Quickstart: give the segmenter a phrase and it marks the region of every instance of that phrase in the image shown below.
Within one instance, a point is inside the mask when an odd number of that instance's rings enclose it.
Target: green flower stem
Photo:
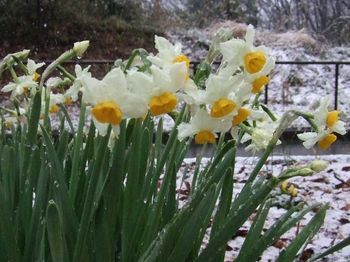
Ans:
[[[76,57],[76,54],[73,49],[70,49],[62,54],[47,67],[43,73],[41,78],[39,86],[39,90],[41,91],[44,85],[44,83],[47,78],[58,66],[64,62],[73,58]]]
[[[23,60],[27,58],[30,52],[30,50],[24,50],[22,51],[10,54],[4,57],[4,58],[0,63],[0,78],[4,70],[8,69],[8,68],[13,66],[15,63],[14,57],[15,57],[19,60]]]
[[[199,172],[200,166],[201,161],[207,148],[207,144],[204,144],[201,149],[200,153],[197,155],[196,162],[195,170],[192,181],[192,188],[190,188],[190,195],[194,195],[192,194],[195,192],[197,181],[198,176]]]
[[[44,127],[47,129],[45,130],[50,130],[50,120],[49,116],[50,104],[50,95],[47,88],[45,88],[44,93],[45,100],[44,117]]]
[[[252,135],[252,128],[242,123],[237,126],[241,127],[239,128],[250,135]],[[241,140],[240,138],[239,140]]]
[[[217,144],[214,144],[216,150],[221,149],[223,145],[225,137],[225,134],[227,133],[220,133],[220,136],[218,140]]]
[[[247,181],[246,185],[250,183],[248,182],[253,182],[273,150],[280,137],[284,131],[298,116],[295,111],[286,111],[288,112],[284,113],[281,119],[280,123],[268,145],[264,152],[262,156],[259,160]]]
[[[4,111],[12,115],[13,115],[17,116],[17,112],[15,110],[11,110],[4,107],[0,106],[0,110]]]
[[[57,68],[59,71],[63,73],[63,75],[70,79],[72,81],[73,81],[77,78],[75,77],[66,70],[63,66],[59,65],[58,64]]]
[[[128,60],[126,65],[124,71],[125,72],[131,68],[133,62],[137,56],[140,56],[144,63],[146,62],[147,58],[146,58],[148,54],[144,49],[134,49],[132,53]]]
[[[76,52],[72,49],[70,49],[62,54],[47,67],[43,73],[39,84],[39,91],[41,94],[45,81],[48,77],[60,64],[77,56]],[[49,130],[49,94],[47,93],[47,89],[45,89],[45,98],[46,104],[45,102],[44,121],[44,125],[47,130]]]
[[[263,92],[258,92],[260,93],[256,94],[252,104],[252,108],[258,108],[260,104],[259,99],[262,93]]]
[[[277,118],[276,117],[270,109],[266,106],[262,104],[260,104],[260,105],[264,112],[266,112],[268,116],[269,116],[271,120],[275,122],[276,120],[277,122]]]
[[[126,72],[131,66],[136,57],[140,55],[140,53],[138,49],[134,50],[133,51],[127,62],[125,69]]]
[[[28,70],[27,68],[19,58],[15,56],[12,56],[12,57],[19,67],[24,73],[24,74],[28,75]]]
[[[12,77],[15,82],[15,83],[19,83],[19,80],[17,75],[13,67],[11,66],[9,69],[10,72]]]
[[[299,116],[303,118],[308,122],[315,132],[319,132],[318,127],[314,120],[314,115],[313,115],[310,113],[305,113],[297,111],[295,113]]]
[[[79,123],[78,130],[76,134],[73,152],[72,167],[71,171],[70,180],[69,193],[74,202],[75,201],[77,193],[79,179],[80,177],[79,167],[80,161],[79,163],[80,154],[83,144],[83,140],[84,136],[83,133],[85,118],[86,106],[83,102],[81,105],[81,109],[79,119]]]
[[[208,62],[204,61],[202,62],[201,62],[197,68],[197,69],[193,78],[194,81],[196,85],[199,85],[203,79],[205,79],[209,76],[211,69],[210,64]]]
[[[210,64],[211,64],[216,60],[214,59],[220,55],[220,44],[223,42],[230,40],[233,36],[233,32],[234,31],[221,28],[214,36],[213,40],[206,57],[204,61]]]

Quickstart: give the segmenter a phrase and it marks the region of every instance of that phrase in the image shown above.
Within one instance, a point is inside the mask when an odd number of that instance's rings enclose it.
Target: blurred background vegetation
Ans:
[[[193,28],[204,28],[213,23],[224,20],[232,20],[243,23],[250,23],[260,28],[278,32],[305,29],[318,40],[334,45],[348,44],[350,40],[350,2],[345,0],[214,0],[0,0],[0,55],[26,48],[32,49],[36,57],[40,59],[52,59],[65,49],[70,47],[73,42],[90,38],[92,46],[88,54],[89,58],[113,59],[117,57],[126,57],[134,47],[142,47],[152,51],[154,33],[162,35],[170,31]]]

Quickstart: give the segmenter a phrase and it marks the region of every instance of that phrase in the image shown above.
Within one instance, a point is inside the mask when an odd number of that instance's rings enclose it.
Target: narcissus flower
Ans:
[[[237,111],[237,115],[234,116],[232,120],[232,126],[236,126],[247,120],[248,118],[251,114],[251,109],[250,109],[246,107],[242,107]]]
[[[210,115],[215,118],[230,117],[237,114],[237,110],[245,100],[249,98],[249,91],[246,87],[242,86],[242,82],[239,77],[233,77],[220,74],[210,74],[206,82],[206,90],[198,90],[197,94],[195,94],[195,100],[197,100],[197,104],[208,104],[210,107]]]
[[[186,73],[185,69],[180,65],[174,65],[166,69],[162,69],[152,65],[151,70],[152,74],[149,74],[141,72],[132,71],[128,73],[128,82],[133,93],[144,100],[153,116],[156,116],[168,113],[174,110],[178,103],[178,92],[182,90],[185,86],[184,77]]]
[[[343,121],[339,120],[339,111],[327,111],[330,104],[330,98],[331,97],[327,96],[320,101],[320,106],[316,110],[314,116],[314,121],[318,129],[316,132],[307,132],[297,135],[299,139],[301,139],[305,148],[309,149],[317,143],[321,149],[326,150],[337,140],[337,136],[333,133],[337,133],[343,135],[346,133],[345,124]]]
[[[319,129],[323,129],[325,128],[329,130],[331,132],[335,132],[339,134],[344,135],[346,132],[345,124],[343,121],[339,120],[339,112],[337,111],[328,111],[328,107],[330,106],[331,98],[330,96],[327,96],[320,101],[320,106],[316,110],[314,114],[315,118],[315,122]]]
[[[22,95],[25,91],[29,92],[37,87],[38,87],[38,83],[35,81],[34,81],[32,76],[30,75],[26,75],[18,77],[16,82],[11,82],[2,88],[1,92],[11,92],[11,99],[19,95]]]
[[[262,71],[271,58],[268,56],[269,52],[267,48],[263,46],[254,47],[254,41],[255,31],[252,25],[248,25],[246,33],[245,40],[239,39],[234,38],[221,44],[220,49],[223,56],[223,61],[227,64],[225,69],[233,73],[238,67],[243,66],[245,72],[250,74],[254,74]]]
[[[237,114],[233,116],[232,121],[232,127],[235,128],[240,124],[244,122],[245,121],[249,121],[252,126],[252,121],[256,121],[260,122],[265,121],[270,121],[270,119],[264,111],[262,110],[257,109],[253,108],[249,105],[245,105],[243,106],[237,110]],[[275,126],[275,125],[276,124],[272,125]]]
[[[66,91],[65,95],[66,99],[70,99],[74,102],[77,101],[79,92],[82,91],[83,84],[82,82],[84,77],[88,77],[87,78],[91,77],[91,73],[89,72],[90,66],[86,67],[87,68],[82,69],[80,65],[76,65],[75,67],[75,71],[76,77],[73,83],[70,88]]]
[[[304,141],[303,144],[306,149],[310,149],[311,148],[317,143],[321,149],[326,150],[337,140],[337,136],[334,134],[327,131],[321,130],[323,131],[315,132],[306,132],[297,135],[300,140]]]
[[[256,123],[256,127],[252,128],[250,133],[245,133],[242,138],[241,142],[244,143],[250,140],[251,140],[251,143],[245,149],[248,151],[256,152],[265,149],[268,145],[271,140],[276,129],[278,125],[278,121],[273,122],[269,121],[262,121]],[[277,145],[281,144],[281,140],[278,140]]]
[[[158,51],[158,54],[155,56],[148,56],[147,58],[155,65],[162,68],[170,66],[173,64],[178,63],[183,63],[186,67],[188,69],[190,65],[190,61],[188,57],[184,54],[181,52],[182,47],[180,43],[177,43],[174,45],[164,38],[163,37],[155,36],[155,47]]]
[[[245,81],[250,84],[252,94],[256,94],[262,92],[265,86],[269,83],[270,79],[268,75],[269,75],[275,65],[275,60],[271,58],[270,60],[269,58],[262,70],[256,73],[252,74],[245,72],[244,72],[242,76],[244,81]]]
[[[50,91],[46,95],[45,92],[42,92],[41,97],[41,116],[43,117],[45,113],[47,100],[49,102],[48,109],[51,114],[59,112],[60,108],[59,105],[64,103],[64,95],[59,93],[55,94]]]
[[[64,96],[61,94],[50,94],[50,98],[49,101],[50,103],[49,108],[49,112],[52,113],[56,113],[60,110],[59,105],[60,104],[64,103]]]
[[[192,118],[189,123],[181,123],[178,127],[178,139],[181,141],[187,137],[195,136],[195,142],[198,144],[215,143],[216,137],[217,137],[216,132],[222,132],[222,133],[226,132],[230,129],[231,123],[226,119],[216,119],[211,117],[205,109],[199,109]]]
[[[130,92],[127,88],[127,82],[123,71],[119,68],[113,69],[101,80],[85,75],[82,78],[82,82],[84,86],[83,99],[84,102],[89,104],[92,106],[91,111],[92,117],[95,125],[101,135],[105,135],[109,125],[112,125],[115,135],[119,135],[119,125],[123,118],[143,118],[147,113],[147,106],[140,97]]]
[[[39,79],[40,75],[36,72],[37,70],[38,69],[45,65],[45,63],[34,63],[36,62],[30,59],[28,59],[27,64],[27,66],[28,74],[32,76],[33,80],[36,81]]]
[[[153,64],[161,68],[166,68],[170,67],[175,64],[178,64],[182,66],[186,73],[183,77],[185,78],[180,80],[189,80],[190,59],[184,54],[183,54],[181,50],[182,48],[180,43],[177,43],[174,45],[164,38],[163,37],[155,36],[155,47],[158,51],[158,55],[157,53],[156,56],[151,55],[147,57]]]

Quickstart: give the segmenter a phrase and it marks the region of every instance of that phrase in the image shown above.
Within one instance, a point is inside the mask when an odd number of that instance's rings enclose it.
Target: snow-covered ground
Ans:
[[[350,235],[350,155],[324,155],[322,156],[272,156],[268,161],[262,172],[267,172],[277,176],[289,166],[297,163],[299,165],[308,163],[316,159],[320,159],[328,161],[329,165],[327,169],[317,174],[307,177],[302,177],[290,179],[290,181],[298,187],[298,196],[292,200],[294,202],[305,201],[309,204],[318,203],[327,203],[331,206],[327,212],[324,224],[319,232],[309,243],[302,252],[304,257],[310,254],[319,254],[331,246],[337,243]],[[271,247],[264,252],[261,261],[275,261],[276,258],[283,249],[307,223],[315,213],[312,212],[307,214],[305,218],[298,226],[293,228],[285,234]],[[237,181],[234,186],[234,194],[239,193],[244,184],[244,180],[248,177],[258,159],[251,157],[238,157],[235,169],[234,177]],[[246,235],[247,231],[252,223],[252,219],[249,219],[227,245],[226,252],[225,261],[233,261],[237,255]],[[192,178],[190,171],[182,184],[183,173],[178,173],[178,186],[179,198],[183,203],[186,202]],[[321,261],[332,261],[343,262],[350,261],[350,246],[340,251],[329,256]],[[269,228],[280,216],[286,212],[286,209],[273,206],[270,211],[266,222],[264,228]],[[288,196],[279,194],[280,190],[276,189],[277,200],[282,206],[291,200]],[[186,159],[182,169],[193,170],[195,163],[195,159]],[[204,240],[204,245],[208,241],[210,232],[210,226]],[[205,164],[208,160],[204,159],[202,163]]]

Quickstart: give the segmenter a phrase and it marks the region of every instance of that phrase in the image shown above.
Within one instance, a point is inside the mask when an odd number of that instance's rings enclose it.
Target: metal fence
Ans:
[[[338,108],[338,101],[339,81],[340,69],[340,65],[350,65],[350,61],[276,61],[277,66],[278,65],[330,65],[334,66],[334,109],[337,110]],[[110,64],[110,65],[114,63],[114,60],[81,60],[77,61],[69,61],[65,63],[68,64],[74,64],[78,62],[80,63],[78,64],[87,64],[91,65],[95,64],[97,65]],[[268,100],[269,89],[268,91],[268,86],[265,87],[264,98],[264,103],[267,104],[269,99]],[[196,69],[199,64],[199,62],[193,61],[195,62],[191,62],[191,64],[192,68]],[[49,63],[52,61],[47,61],[45,62]]]
[[[276,64],[289,65],[333,65],[335,70],[334,71],[334,109],[337,110],[338,108],[338,99],[339,81],[339,77],[340,65],[350,65],[350,61],[277,61]],[[266,88],[265,93],[265,103],[267,103],[268,99],[268,88]]]

